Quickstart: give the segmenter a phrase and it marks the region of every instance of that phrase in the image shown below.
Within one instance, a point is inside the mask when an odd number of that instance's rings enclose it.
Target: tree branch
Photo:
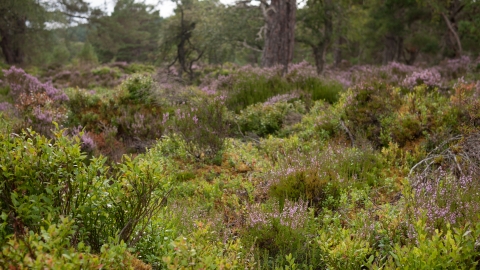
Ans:
[[[448,18],[445,13],[442,12],[441,14],[445,21],[447,25],[447,26],[453,35],[456,41],[458,48],[458,56],[461,56],[462,54],[462,47],[460,39],[458,35],[453,27],[453,26]]]

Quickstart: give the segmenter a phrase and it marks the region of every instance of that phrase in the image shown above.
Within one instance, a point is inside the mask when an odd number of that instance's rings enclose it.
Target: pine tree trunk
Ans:
[[[295,21],[296,5],[296,0],[272,0],[269,6],[263,5],[263,12],[265,20],[265,43],[262,58],[262,66],[269,67],[276,65],[284,65],[284,73],[287,71],[288,65],[291,61],[293,57]]]

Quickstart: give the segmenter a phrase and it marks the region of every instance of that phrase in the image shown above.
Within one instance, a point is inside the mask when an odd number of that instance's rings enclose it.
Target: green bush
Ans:
[[[385,267],[389,269],[477,269],[480,260],[479,256],[478,241],[480,234],[480,225],[469,225],[459,228],[451,228],[449,225],[444,232],[436,230],[433,235],[426,231],[424,223],[420,219],[415,226],[416,242],[411,245],[404,245],[396,244],[390,258]]]
[[[129,74],[140,73],[150,73],[155,71],[155,67],[151,65],[147,65],[138,63],[131,63],[124,68],[125,72]]]
[[[269,104],[260,104],[251,105],[241,111],[236,120],[242,132],[252,132],[261,137],[278,132],[287,122],[287,116],[296,114],[298,118],[301,118],[301,114],[305,112],[305,105],[300,101],[295,101],[294,103],[280,102]]]
[[[362,187],[378,185],[381,176],[382,164],[381,158],[370,150],[362,150],[354,148],[334,147],[331,146],[317,152],[310,152],[296,154],[292,154],[282,162],[280,168],[272,174],[272,184],[270,188],[270,194],[282,200],[287,199],[305,199],[318,208],[326,208],[335,209],[338,205],[340,196],[342,190],[352,186]]]
[[[39,233],[42,227],[59,221],[61,216],[73,219],[76,241],[82,241],[98,253],[103,244],[108,243],[110,238],[118,238],[133,247],[143,235],[143,231],[151,219],[164,204],[170,187],[168,179],[163,177],[161,161],[150,153],[138,156],[134,159],[125,158],[124,163],[109,169],[105,164],[106,158],[94,158],[87,162],[86,157],[80,150],[80,139],[75,137],[73,142],[61,131],[55,131],[55,141],[53,142],[32,132],[28,132],[13,138],[5,134],[0,134],[0,168],[3,172],[0,176],[0,204],[2,211],[1,216],[3,220],[0,243],[5,243],[10,235],[23,235],[28,231]]]
[[[181,236],[170,243],[169,248],[163,259],[166,269],[252,269],[255,264],[255,260],[250,252],[246,252],[246,248],[242,246],[241,240],[231,240],[223,243],[214,237],[215,232],[211,231],[208,226],[198,221],[197,226],[197,230],[186,236]]]
[[[342,96],[342,103],[344,110],[344,114],[343,118],[349,130],[354,134],[356,138],[366,138],[377,147],[383,146],[380,138],[382,127],[381,123],[382,119],[392,115],[399,107],[401,103],[400,89],[391,86],[382,82],[373,81],[373,82],[361,84],[354,87]]]
[[[329,82],[317,77],[302,77],[295,74],[289,74],[289,76],[283,77],[274,70],[263,71],[259,73],[255,70],[242,69],[230,75],[220,83],[219,90],[224,90],[227,94],[227,99],[226,104],[228,108],[238,113],[241,110],[250,105],[267,101],[270,98],[279,95],[297,92],[301,93],[300,97],[308,106],[312,100],[324,100],[330,103],[334,103],[339,99],[339,95],[343,88],[341,85],[335,82]]]
[[[152,100],[152,95],[154,88],[154,82],[151,76],[143,74],[137,73],[132,75],[123,82],[121,87],[127,91],[129,99],[142,104],[149,104]]]
[[[183,104],[179,105],[171,122],[171,130],[180,137],[185,144],[185,148],[189,154],[198,159],[205,159],[210,161],[219,160],[216,155],[221,155],[223,149],[225,145],[225,141],[230,132],[231,126],[228,118],[223,96],[200,96],[198,100],[192,100],[192,104]],[[169,114],[164,114],[165,121],[169,118]],[[174,136],[171,138],[178,138]]]
[[[59,223],[50,225],[45,230],[42,226],[39,232],[28,231],[24,236],[16,236],[9,238],[8,242],[2,246],[2,252],[0,252],[0,265],[12,269],[116,269],[133,269],[135,264],[144,266],[144,269],[151,269],[128,254],[127,247],[124,243],[111,245],[107,244],[103,245],[98,255],[92,254],[90,248],[82,242],[76,243],[74,247],[71,242],[75,243],[75,235],[74,222],[66,218],[62,218]]]

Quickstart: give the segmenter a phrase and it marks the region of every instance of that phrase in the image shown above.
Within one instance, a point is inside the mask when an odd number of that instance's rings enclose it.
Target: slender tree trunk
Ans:
[[[327,50],[330,45],[332,41],[333,29],[333,16],[332,11],[326,7],[324,16],[324,36],[322,41],[318,42],[316,46],[312,47],[315,59],[316,64],[317,74],[321,75],[323,73],[325,64],[325,57]],[[325,6],[330,7],[332,3],[330,0],[325,0]]]
[[[318,75],[320,75],[323,73],[325,64],[325,56],[327,48],[327,43],[323,42],[318,45],[319,46],[312,47],[313,52],[315,60],[316,70]]]
[[[345,40],[344,38],[340,36],[337,40],[334,52],[334,61],[335,67],[339,67],[343,59],[342,51],[342,47],[345,42]]]
[[[269,67],[280,64],[284,66],[284,73],[287,73],[288,65],[293,58],[295,21],[296,5],[296,0],[271,0],[270,6],[262,2],[262,9],[265,21],[265,43],[262,58],[262,66]]]

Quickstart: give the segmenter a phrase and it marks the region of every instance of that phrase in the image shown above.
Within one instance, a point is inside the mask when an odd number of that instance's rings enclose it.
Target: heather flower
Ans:
[[[9,111],[13,109],[14,107],[13,105],[7,102],[1,102],[0,105],[0,111]]]
[[[463,175],[456,177],[446,172],[440,166],[436,171],[429,175],[419,176],[413,178],[414,208],[414,216],[418,219],[425,215],[427,225],[431,230],[439,228],[447,223],[452,224],[456,224],[462,221],[472,221],[471,218],[476,219],[477,214],[480,209],[480,203],[477,198],[480,187],[471,174],[469,175]]]
[[[282,210],[278,209],[280,208],[278,202],[273,204],[272,209],[274,210],[268,210],[262,209],[262,204],[257,204],[251,205],[247,217],[247,222],[248,226],[252,227],[259,226],[267,226],[273,221],[271,220],[277,219],[281,225],[290,227],[294,229],[302,227],[307,219],[308,213],[308,204],[301,200],[294,202],[286,200],[284,206]]]
[[[409,76],[404,79],[403,84],[406,87],[412,88],[417,85],[424,84],[428,86],[429,87],[437,87],[441,86],[441,76],[439,72],[435,69],[426,69],[418,72],[414,72]]]
[[[83,133],[81,137],[81,144],[82,148],[86,151],[93,151],[96,147],[96,145],[93,139],[88,133]]]

